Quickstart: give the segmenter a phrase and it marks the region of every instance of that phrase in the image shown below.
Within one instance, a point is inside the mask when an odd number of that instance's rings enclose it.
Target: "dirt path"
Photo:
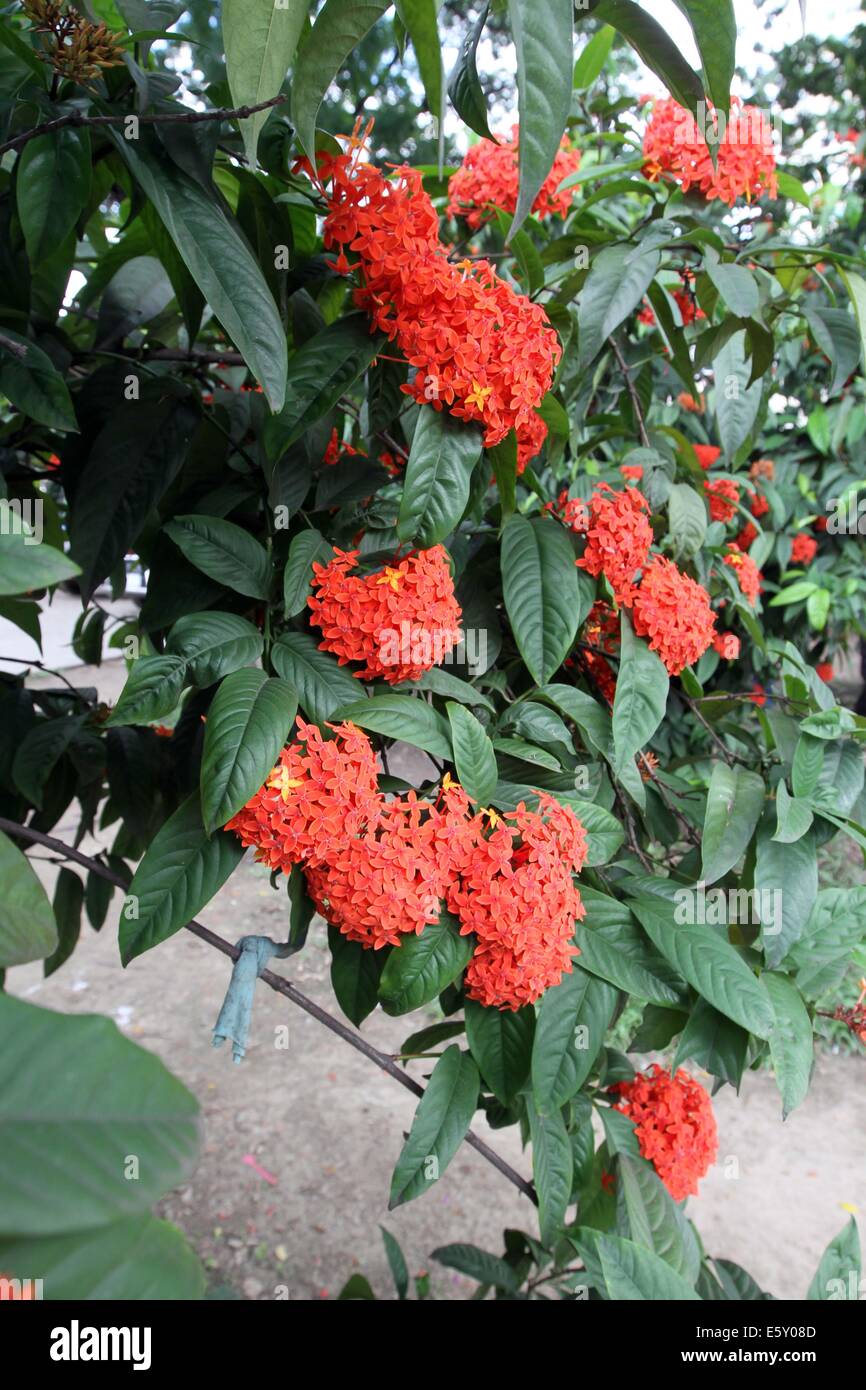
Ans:
[[[312,1019],[260,984],[248,1056],[235,1067],[226,1048],[212,1049],[211,1032],[228,978],[228,961],[184,931],[122,971],[116,945],[117,902],[100,935],[86,927],[73,958],[45,983],[38,964],[9,971],[8,988],[35,1003],[69,1012],[101,1012],[113,1017],[126,1034],[162,1057],[196,1094],[203,1108],[204,1136],[200,1162],[192,1183],[163,1202],[163,1212],[189,1234],[217,1285],[229,1285],[244,1299],[271,1298],[284,1287],[292,1298],[334,1297],[350,1273],[362,1269],[380,1296],[394,1297],[377,1226],[382,1223],[401,1240],[412,1273],[429,1268],[436,1297],[464,1297],[475,1286],[428,1260],[436,1245],[466,1240],[498,1252],[506,1225],[535,1231],[531,1206],[505,1180],[465,1146],[430,1194],[391,1214],[386,1211],[390,1175],[414,1109],[414,1098]],[[777,1088],[768,1072],[746,1074],[740,1100],[726,1087],[716,1099],[721,1159],[689,1206],[709,1252],[737,1260],[776,1296],[803,1298],[821,1251],[855,1207],[866,1213],[864,1062],[860,1057],[821,1057],[808,1101],[783,1125]],[[228,939],[259,932],[277,936],[285,931],[286,894],[271,890],[265,870],[246,860],[201,918]],[[319,923],[302,955],[274,966],[335,1013],[325,933]],[[364,1035],[388,1052],[419,1025],[377,1014],[364,1024]],[[513,1130],[493,1132],[478,1118],[474,1127],[524,1174],[530,1170]],[[277,1046],[288,1023],[289,1047]],[[274,1181],[249,1166],[249,1155]]]

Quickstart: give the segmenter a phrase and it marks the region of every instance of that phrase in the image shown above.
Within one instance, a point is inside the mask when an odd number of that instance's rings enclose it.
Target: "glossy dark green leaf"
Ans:
[[[591,9],[593,18],[612,25],[626,38],[646,65],[659,77],[677,101],[695,114],[704,95],[702,84],[698,76],[683,57],[667,32],[666,28],[632,0],[602,0]]]
[[[453,1043],[437,1062],[417,1109],[410,1131],[392,1176],[389,1210],[423,1194],[444,1172],[463,1140],[477,1105],[479,1088],[478,1070],[471,1056]]]
[[[333,715],[334,719],[350,721],[363,728],[418,747],[436,757],[451,761],[452,751],[449,725],[441,715],[423,700],[400,694],[384,694],[342,706]]]
[[[284,632],[271,649],[271,658],[274,668],[297,693],[301,709],[309,719],[319,724],[331,719],[337,709],[359,699],[360,683],[351,675],[348,667],[339,665],[336,658],[328,652],[321,651],[315,638],[306,633]]]
[[[382,347],[385,338],[379,334],[371,334],[367,315],[352,314],[335,321],[307,340],[291,357],[288,364],[287,401],[281,412],[266,423],[265,440],[269,456],[276,460],[314,424],[324,416],[363,374]]]
[[[84,900],[84,885],[78,874],[69,868],[63,867],[59,871],[53,901],[53,911],[58,933],[58,944],[56,950],[44,961],[44,976],[48,977],[61,967],[74,951],[80,934],[81,916]]]
[[[306,0],[280,0],[222,0],[221,19],[227,78],[235,107],[251,106],[269,100],[279,93],[294,55],[298,40],[309,9]],[[248,163],[255,169],[258,137],[269,113],[264,110],[246,118],[241,124]]]
[[[464,1007],[467,1041],[484,1080],[503,1105],[510,1105],[529,1077],[536,1017],[531,1007],[515,1011],[502,1010],[484,1006],[467,998]]]
[[[166,653],[186,662],[189,683],[204,688],[239,668],[252,665],[261,656],[263,641],[261,633],[246,619],[231,613],[211,610],[182,617],[173,625],[166,642]]]
[[[555,1109],[540,1115],[531,1104],[528,1108],[532,1151],[533,1179],[539,1202],[539,1228],[542,1244],[550,1248],[556,1241],[564,1225],[573,1183],[573,1156],[571,1144],[561,1110]]]
[[[443,115],[444,76],[442,67],[441,44],[437,26],[438,0],[396,0],[396,9],[410,37],[425,90],[428,109],[440,121]]]
[[[404,541],[415,541],[426,549],[447,537],[460,520],[467,505],[472,474],[481,452],[481,429],[426,405],[420,410],[405,471],[403,492],[397,524],[397,536]]]
[[[44,261],[72,229],[85,205],[90,190],[91,174],[89,131],[64,127],[30,140],[23,148],[16,167],[16,188],[18,212],[30,262],[33,269]]]
[[[487,121],[486,101],[479,79],[477,68],[477,51],[487,18],[489,6],[485,5],[478,17],[467,31],[456,62],[448,81],[448,96],[457,113],[467,126],[483,138],[493,139]]]
[[[603,1044],[617,998],[617,991],[605,981],[585,971],[576,962],[571,972],[564,975],[560,983],[544,993],[537,1009],[538,1016],[532,1055],[532,1084],[536,1107],[541,1115],[555,1110],[578,1092],[588,1076]]]
[[[516,514],[507,521],[502,534],[501,565],[505,606],[519,650],[534,680],[540,684],[550,679],[570,651],[579,625],[585,615],[571,544],[563,528],[550,524],[547,518],[530,519]]]
[[[632,246],[618,245],[605,248],[594,257],[581,294],[578,318],[580,363],[585,368],[591,364],[611,335],[633,312],[644,296],[660,265],[660,253],[652,248],[637,254]]]
[[[261,787],[276,763],[280,751],[287,741],[297,710],[297,695],[285,680],[268,677],[261,669],[235,670],[223,680],[209,709],[205,732],[200,776],[202,819],[208,834],[222,827]]]
[[[777,1083],[781,1095],[784,1120],[803,1101],[808,1093],[814,1054],[812,1024],[801,995],[795,984],[784,974],[768,971],[762,975],[762,982],[769,995],[776,1021],[769,1038],[770,1053]]]
[[[420,935],[407,934],[389,956],[379,982],[379,998],[385,1011],[393,1016],[405,1014],[435,999],[465,968],[472,954],[473,942],[471,936],[459,934],[459,921],[443,909],[437,922],[428,923]]]
[[[860,1285],[861,1263],[861,1246],[857,1224],[853,1215],[839,1234],[830,1242],[823,1254],[807,1294],[808,1301],[841,1300],[859,1300],[861,1296]]]
[[[283,577],[284,612],[287,618],[294,617],[303,610],[311,590],[314,576],[312,566],[314,562],[326,565],[333,556],[333,551],[319,531],[314,528],[307,528],[294,537],[290,545]]]
[[[16,409],[49,428],[64,431],[77,431],[77,420],[66,383],[46,353],[29,340],[4,327],[3,339],[20,347],[21,351],[16,353],[0,342],[0,394],[5,395]]]
[[[621,657],[612,713],[612,730],[615,753],[615,770],[618,776],[639,751],[645,750],[665,715],[669,686],[669,676],[661,660],[642,639],[637,638],[627,613],[623,609],[621,627]]]
[[[5,834],[0,833],[0,874],[3,884],[3,893],[0,899],[0,969],[48,957],[58,947],[58,934],[53,908],[33,868],[24,854]]]
[[[736,64],[737,24],[733,0],[675,0],[679,8],[687,17],[690,23],[703,67],[704,82],[707,94],[718,111],[727,112],[730,104],[730,87]]]
[[[176,708],[187,677],[186,660],[174,654],[150,657],[141,657],[134,662],[116,705],[105,722],[107,726],[150,724],[159,721]]]
[[[751,839],[764,806],[765,790],[762,776],[747,769],[719,762],[714,764],[709,785],[702,841],[702,878],[706,884],[712,884],[725,875],[739,861]]]
[[[469,796],[477,805],[487,806],[495,790],[498,778],[495,752],[492,743],[483,726],[465,706],[449,701],[446,707],[451,729],[451,736],[454,752],[454,762],[458,779]]]
[[[324,96],[345,60],[371,27],[389,7],[391,0],[326,0],[316,19],[311,31],[302,43],[295,67],[292,88],[292,119],[297,129],[299,142],[308,156],[314,159],[316,117]]]
[[[454,1269],[481,1284],[503,1289],[509,1292],[516,1292],[520,1284],[518,1273],[504,1260],[473,1245],[458,1243],[440,1247],[431,1252],[431,1258],[436,1260],[447,1268]]]
[[[210,578],[232,591],[261,599],[267,598],[270,586],[271,567],[268,555],[263,546],[243,528],[222,518],[200,515],[181,515],[166,523],[164,530],[188,561]]]
[[[328,926],[328,940],[331,953],[331,982],[336,997],[343,1012],[358,1029],[365,1019],[378,1005],[378,985],[388,952],[364,949],[359,942],[349,940],[332,926]]]
[[[508,0],[508,12],[517,55],[517,79],[520,134],[518,200],[511,229],[512,235],[523,224],[541,187],[551,168],[569,116],[573,71],[573,0],[548,0],[542,8],[531,0]]]

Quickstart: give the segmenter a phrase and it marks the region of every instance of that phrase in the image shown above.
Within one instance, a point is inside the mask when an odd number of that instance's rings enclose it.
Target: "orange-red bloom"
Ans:
[[[691,413],[700,414],[704,413],[704,404],[702,398],[696,398],[688,392],[683,391],[678,394],[677,401],[680,407]]]
[[[712,445],[694,444],[693,448],[701,467],[705,470],[709,469],[717,460],[720,456],[721,452],[720,448]]]
[[[758,531],[752,522],[746,522],[736,538],[736,545],[743,551],[747,551],[758,535]]]
[[[739,488],[733,480],[724,478],[705,482],[705,489],[708,499],[711,520],[728,523],[738,514],[736,505],[739,500]]]
[[[519,469],[539,452],[548,430],[536,409],[549,389],[562,350],[541,306],[516,293],[485,260],[452,263],[439,239],[437,214],[422,186],[421,172],[405,167],[397,170],[393,179],[347,155],[321,157],[319,171],[323,184],[330,184],[324,238],[326,246],[341,248],[335,267],[343,273],[358,268],[362,282],[355,292],[355,302],[371,315],[371,326],[395,340],[416,374],[403,389],[417,400],[482,426],[486,448],[498,443],[514,428],[517,435]],[[359,258],[353,267],[347,259],[347,249]]]
[[[585,501],[579,498],[570,498],[567,490],[563,490],[559,493],[556,503],[546,502],[541,510],[556,516],[568,529],[580,534],[586,531],[589,521],[589,510]]]
[[[815,670],[820,679],[826,683],[828,683],[832,680],[834,672],[832,662],[823,662],[816,664]]]
[[[816,540],[801,530],[793,537],[790,564],[808,566],[813,560],[818,548]]]
[[[613,1089],[619,1092],[621,1100],[616,1108],[633,1120],[642,1156],[651,1161],[675,1202],[697,1193],[698,1182],[715,1162],[718,1150],[717,1129],[709,1093],[682,1068],[674,1076],[654,1063],[646,1073],[636,1075],[633,1081],[618,1083]]]
[[[732,632],[718,633],[713,641],[713,649],[725,660],[736,660],[740,654],[740,638]]]
[[[468,150],[459,169],[451,176],[448,187],[449,197],[446,215],[450,217],[463,217],[471,228],[478,229],[497,206],[512,214],[516,210],[518,198],[519,127],[514,124],[510,141],[497,142],[483,138]],[[572,148],[564,135],[552,167],[532,205],[532,213],[542,219],[555,215],[566,217],[572,201],[572,189],[556,192],[564,177],[579,170],[581,151]]]
[[[763,478],[773,481],[775,474],[775,465],[773,461],[769,459],[758,459],[751,464],[750,469],[750,477],[754,480],[759,478]]]
[[[754,518],[759,518],[767,514],[770,510],[770,504],[765,495],[753,490],[750,494],[750,509]]]
[[[243,845],[256,847],[256,858],[274,869],[290,870],[293,864],[319,866],[346,849],[351,839],[379,819],[382,801],[377,786],[377,759],[368,737],[352,724],[329,725],[336,737],[326,740],[316,726],[297,719],[298,739],[281,751],[280,759],[263,786],[225,826],[239,836]]]
[[[584,555],[575,563],[594,577],[604,573],[619,603],[631,608],[636,572],[644,566],[653,540],[653,531],[648,517],[649,503],[637,489],[628,486],[620,493],[606,484],[600,484],[589,501],[590,521]]]
[[[778,195],[771,125],[759,108],[741,105],[737,98],[732,99],[730,119],[726,121],[723,136],[717,147],[717,164],[714,168],[709,148],[692,114],[671,98],[656,101],[644,138],[645,175],[652,181],[667,173],[686,192],[692,187],[699,189],[708,201],[719,199],[731,207],[739,196],[749,201],[768,195],[773,199]],[[718,136],[720,121],[719,114],[710,108],[707,114]]]
[[[741,590],[751,605],[755,606],[762,588],[762,574],[749,555],[742,552],[737,542],[730,542],[727,547],[728,551],[723,563],[734,570]]]
[[[353,574],[359,552],[336,550],[334,559],[326,565],[313,563],[314,589],[308,600],[312,622],[322,630],[321,649],[335,653],[341,665],[353,660],[365,663],[355,674],[362,679],[381,678],[391,684],[420,679],[423,672],[440,663],[460,639],[461,609],[456,599],[446,551],[441,545],[407,555],[395,565],[369,575]]]
[[[661,556],[653,556],[645,568],[640,586],[634,592],[633,617],[635,632],[640,636],[649,638],[650,648],[658,652],[668,671],[674,675],[697,660],[710,645],[714,637],[716,620],[711,608],[708,595],[701,585],[679,570],[671,560]]]
[[[586,913],[573,879],[585,862],[587,851],[585,831],[574,812],[546,794],[539,794],[539,810],[530,812],[522,802],[514,812],[495,817],[495,826],[486,834],[479,831],[462,866],[461,875],[448,890],[447,906],[460,917],[462,934],[474,932],[478,943],[466,973],[467,994],[487,1006],[514,1010],[531,1003],[572,969],[572,958],[579,953],[573,943],[574,922]],[[474,821],[481,828],[489,818],[483,811]]]

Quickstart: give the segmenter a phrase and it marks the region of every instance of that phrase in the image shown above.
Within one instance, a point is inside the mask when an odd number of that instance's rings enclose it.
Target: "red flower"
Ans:
[[[773,461],[769,459],[758,459],[751,464],[750,471],[750,477],[754,480],[759,478],[763,478],[773,481],[775,474],[775,465]]]
[[[325,740],[318,727],[297,719],[298,740],[282,750],[277,764],[264,785],[224,827],[236,833],[244,846],[256,846],[256,858],[274,869],[289,870],[293,864],[322,865],[336,854],[345,851],[353,837],[378,820],[383,802],[378,790],[376,756],[368,737],[352,724],[329,725],[337,737]]]
[[[342,247],[337,266],[343,273],[357,268],[362,280],[354,301],[371,315],[371,326],[396,341],[410,365],[417,369],[413,381],[401,388],[416,399],[483,427],[485,448],[497,444],[514,428],[517,434],[519,470],[540,451],[548,429],[536,410],[549,388],[562,350],[541,306],[516,293],[485,260],[452,263],[439,239],[437,214],[423,188],[421,171],[401,167],[390,182],[375,168],[359,163],[354,155],[322,156],[319,176],[330,185],[329,211],[324,228],[325,245]],[[353,268],[345,255],[346,247],[360,258]]]
[[[718,1150],[717,1129],[709,1093],[682,1068],[673,1076],[654,1063],[646,1073],[636,1075],[634,1081],[617,1083],[613,1088],[622,1098],[616,1109],[628,1116],[634,1123],[641,1154],[651,1161],[675,1202],[697,1193],[698,1183],[715,1161]]]
[[[644,303],[637,315],[638,322],[650,326],[655,324],[655,315],[653,309],[648,303]]]
[[[467,995],[487,1006],[515,1010],[534,1001],[572,969],[572,958],[579,953],[573,943],[574,921],[583,917],[585,910],[572,877],[582,869],[587,853],[586,833],[574,812],[546,794],[539,793],[539,811],[528,811],[522,802],[514,812],[494,817],[493,829],[485,833],[490,813],[482,812],[475,818],[476,836],[462,865],[459,877],[448,890],[447,907],[461,918],[461,934],[474,933],[478,943],[466,973]]]
[[[705,319],[706,315],[703,310],[699,308],[693,295],[687,288],[672,291],[672,295],[679,308],[684,327],[697,320]]]
[[[341,665],[353,660],[365,663],[355,674],[360,680],[381,678],[391,684],[420,679],[423,672],[440,663],[460,639],[461,610],[455,596],[447,553],[441,545],[412,554],[377,573],[364,576],[352,574],[359,552],[336,550],[334,559],[325,566],[313,563],[314,591],[308,599],[312,622],[323,631],[320,648],[335,653]]]
[[[590,520],[584,554],[576,563],[594,577],[603,573],[609,582],[619,603],[631,608],[636,572],[645,565],[653,537],[652,527],[648,519],[649,503],[636,488],[627,487],[623,492],[616,492],[606,484],[601,483],[589,502]]]
[[[550,502],[545,503],[542,510],[555,516],[569,529],[576,533],[582,534],[586,531],[589,521],[589,511],[586,503],[581,498],[570,498],[567,490],[563,490],[559,493],[556,503]]]
[[[770,510],[770,505],[768,499],[761,493],[754,491],[750,493],[750,509],[754,517],[759,518],[767,514]]]
[[[728,553],[725,557],[723,563],[734,570],[741,590],[751,605],[755,606],[762,588],[762,577],[761,573],[750,556],[742,552],[737,542],[730,542],[727,547]]]
[[[827,531],[828,518],[824,515],[816,517],[816,518],[813,524],[816,531],[823,533]]]
[[[750,522],[746,522],[742,529],[738,534],[736,538],[736,544],[743,552],[747,551],[758,535],[758,529]]]
[[[497,142],[483,138],[468,150],[459,169],[451,176],[448,187],[449,197],[446,215],[450,217],[463,216],[471,228],[478,229],[497,206],[512,214],[516,209],[518,197],[518,170],[519,128],[514,124],[510,141]],[[556,192],[561,181],[580,167],[581,153],[570,146],[568,139],[564,136],[551,168],[530,210],[540,219],[555,215],[566,217],[572,201],[572,189]]]
[[[834,672],[832,662],[823,662],[817,664],[815,668],[816,673],[823,682],[828,683],[832,680]]]
[[[808,566],[812,561],[817,551],[817,540],[800,530],[793,538],[791,554],[791,564]]]
[[[701,585],[679,570],[670,559],[654,555],[645,568],[640,586],[635,590],[633,617],[635,632],[640,636],[649,638],[650,648],[658,652],[668,671],[674,675],[698,659],[710,645],[714,637],[716,620],[709,603],[709,596]]]
[[[736,483],[730,479],[719,479],[705,482],[705,491],[708,497],[711,521],[730,522],[736,515],[736,505],[739,500],[739,489]]]
[[[603,653],[612,654],[618,651],[620,643],[618,615],[610,605],[598,599],[593,605],[583,627],[581,648],[579,654],[580,665],[588,674],[592,682],[609,705],[613,704],[616,687],[616,677],[610,664]]]
[[[753,694],[749,697],[752,703],[758,706],[763,707],[766,703],[765,687],[760,682],[755,682],[752,688]]]
[[[705,470],[709,469],[717,460],[720,456],[721,452],[720,448],[712,445],[694,444],[693,447],[699,463],[701,467]]]
[[[663,99],[656,102],[644,136],[644,174],[652,181],[667,173],[686,192],[693,187],[699,189],[708,201],[718,199],[732,206],[739,196],[749,201],[767,194],[772,198],[778,196],[771,125],[759,109],[743,105],[734,97],[722,138],[717,147],[717,164],[714,168],[709,148],[692,114],[672,99]],[[708,115],[718,135],[719,119],[714,110],[709,108]]]
[[[733,632],[718,633],[713,640],[713,649],[725,660],[736,660],[740,654],[740,639]]]
[[[624,480],[631,482],[640,482],[644,474],[644,469],[642,465],[632,465],[622,464],[619,469],[620,473]]]
[[[685,392],[680,392],[677,397],[677,401],[680,407],[692,413],[701,414],[704,412],[704,405],[702,399],[697,399],[689,393]]]

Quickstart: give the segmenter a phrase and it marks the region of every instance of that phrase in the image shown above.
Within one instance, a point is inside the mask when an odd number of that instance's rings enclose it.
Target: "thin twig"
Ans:
[[[625,379],[626,385],[630,396],[637,421],[640,438],[643,446],[649,448],[650,442],[646,426],[645,418],[639,396],[631,377],[630,372],[620,348],[614,337],[611,336],[608,340]]]
[[[0,347],[7,351],[12,355],[21,359],[26,358],[29,347],[10,338],[4,333],[0,332]]]
[[[287,979],[265,968],[258,976],[274,991],[283,995],[365,1056],[402,1086],[417,1096],[423,1096],[425,1089],[405,1073],[392,1059],[300,991]],[[125,890],[129,886],[120,876],[97,860],[53,837],[5,818],[0,818],[0,831],[50,849]],[[465,1141],[536,1205],[538,1200],[534,1187],[471,1130],[465,1134]],[[239,948],[193,919],[185,925],[185,929],[232,960],[236,960],[240,954]]]
[[[276,106],[287,101],[285,96],[279,95],[264,102],[232,109],[226,108],[203,112],[191,110],[174,113],[162,113],[140,114],[131,112],[115,115],[90,116],[76,110],[36,126],[0,146],[0,157],[8,151],[20,149],[33,139],[68,126],[79,127],[95,127],[122,124],[133,118],[140,124],[189,124],[212,121],[225,121],[233,119],[244,119],[262,110]]]

